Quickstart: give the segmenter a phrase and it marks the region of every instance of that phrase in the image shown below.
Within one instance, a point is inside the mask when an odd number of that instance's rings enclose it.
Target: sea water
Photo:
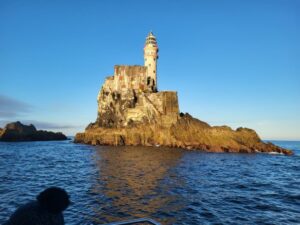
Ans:
[[[35,198],[38,193],[49,186],[58,186],[64,188],[69,192],[73,204],[64,212],[66,224],[98,224],[135,218],[148,217],[155,219],[163,224],[300,224],[300,142],[274,141],[277,145],[294,150],[295,155],[291,156],[258,154],[209,153],[157,147],[115,147],[101,146],[97,147],[73,143],[69,141],[0,143],[0,225],[6,220],[17,207]]]

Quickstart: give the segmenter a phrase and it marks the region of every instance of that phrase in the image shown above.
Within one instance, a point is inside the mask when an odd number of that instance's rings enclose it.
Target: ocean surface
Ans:
[[[300,142],[284,141],[272,141],[278,145],[296,151],[294,156],[255,154],[208,153],[176,149],[143,147],[109,147],[105,146],[97,147],[72,143],[69,139],[68,141],[8,143],[0,143],[0,225],[4,222],[17,207],[35,198],[38,193],[49,186],[57,186],[65,188],[69,193],[74,204],[64,212],[66,224],[99,224],[133,218],[148,217],[155,219],[163,224],[300,224]]]

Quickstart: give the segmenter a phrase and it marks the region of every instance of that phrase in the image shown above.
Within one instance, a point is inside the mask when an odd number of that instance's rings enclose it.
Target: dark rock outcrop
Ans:
[[[67,138],[63,133],[59,132],[55,133],[55,132],[41,130],[37,130],[32,124],[28,125],[24,125],[18,121],[11,123],[7,124],[4,128],[0,130],[0,141],[12,142],[23,141],[41,141],[62,140],[67,140]]]

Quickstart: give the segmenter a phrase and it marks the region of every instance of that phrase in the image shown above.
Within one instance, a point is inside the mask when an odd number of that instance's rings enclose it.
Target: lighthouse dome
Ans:
[[[152,44],[156,45],[157,44],[156,39],[156,38],[153,34],[152,32],[149,32],[148,36],[146,38],[146,44]]]

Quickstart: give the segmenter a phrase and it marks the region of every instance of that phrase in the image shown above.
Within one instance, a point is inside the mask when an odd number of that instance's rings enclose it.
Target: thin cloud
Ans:
[[[2,119],[9,118],[13,118],[19,116],[23,114],[29,113],[32,109],[33,107],[30,105],[26,103],[10,97],[3,95],[0,94],[0,118]]]
[[[62,124],[47,122],[38,121],[34,120],[20,120],[20,122],[26,125],[32,124],[39,130],[53,130],[70,129],[79,128],[83,126],[79,125],[63,124]],[[17,121],[7,120],[0,120],[0,127],[4,127],[7,123],[15,122]]]
[[[26,124],[33,124],[38,129],[53,129],[57,130],[62,129],[71,129],[81,127],[77,125],[65,124],[60,124],[56,123],[46,122],[31,120],[23,120],[23,123]]]
[[[0,118],[11,118],[19,116],[18,115],[17,113],[13,112],[5,111],[1,109],[0,110]]]

